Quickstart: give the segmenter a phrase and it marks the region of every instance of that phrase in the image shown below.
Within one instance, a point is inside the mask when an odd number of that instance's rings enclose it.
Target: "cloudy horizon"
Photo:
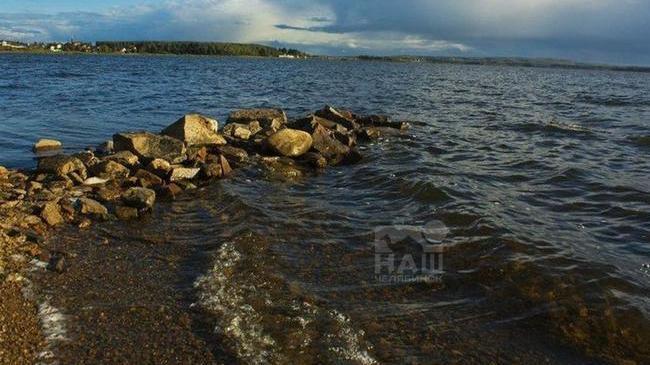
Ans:
[[[144,0],[87,0],[82,4],[69,0],[5,0],[6,4],[0,12],[0,39],[27,41],[61,41],[73,38],[85,41],[110,40],[182,40],[256,43],[295,48],[314,54],[339,55],[399,55],[533,57],[557,58],[600,63],[650,65],[650,47],[646,39],[650,31],[650,3],[639,0],[407,0],[401,2],[389,0],[211,0],[170,0],[155,2]]]

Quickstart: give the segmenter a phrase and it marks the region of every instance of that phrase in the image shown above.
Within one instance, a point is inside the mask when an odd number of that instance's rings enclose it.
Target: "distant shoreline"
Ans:
[[[354,61],[377,62],[406,63],[418,63],[464,65],[503,66],[516,67],[585,70],[650,73],[650,66],[625,66],[576,62],[567,60],[524,58],[500,57],[488,57],[484,58],[464,57],[404,56],[332,56],[312,55],[309,59],[336,61]],[[142,52],[134,53],[109,52],[105,53],[69,51],[61,52],[52,52],[48,50],[21,49],[19,50],[0,50],[0,55],[9,54],[26,54],[59,56],[72,55],[136,57],[166,56],[175,57],[231,57],[261,59],[276,59],[280,57],[274,56],[232,55],[189,54],[167,53],[146,53]]]

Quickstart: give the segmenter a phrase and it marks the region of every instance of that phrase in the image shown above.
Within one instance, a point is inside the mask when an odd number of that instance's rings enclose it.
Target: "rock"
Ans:
[[[325,119],[315,115],[310,115],[305,118],[300,119],[292,123],[292,128],[303,130],[312,133],[317,126],[321,126],[327,129],[335,131],[342,133],[348,133],[348,129],[340,124],[327,119]]]
[[[304,131],[286,128],[279,131],[267,138],[266,143],[272,150],[284,156],[291,157],[296,157],[304,154],[311,148],[313,140],[310,134]]]
[[[144,162],[148,162],[154,159],[163,159],[175,163],[180,163],[186,159],[186,151],[184,143],[181,140],[167,136],[156,135],[146,132],[134,132],[132,133],[118,133],[113,136],[115,150],[119,152],[124,150],[132,152],[136,155]]]
[[[198,114],[188,114],[181,118],[177,121],[163,130],[161,134],[172,137],[185,142],[187,146],[198,145],[221,145],[226,144],[225,138],[217,133],[218,128],[218,124],[217,120]]]
[[[109,184],[100,188],[95,195],[97,199],[103,202],[111,202],[116,200],[120,198],[122,193],[120,189],[120,186],[114,183],[115,184]]]
[[[387,127],[363,127],[359,133],[359,137],[364,140],[375,140],[384,137],[395,136],[401,134],[401,130],[399,129]]]
[[[115,209],[115,214],[117,218],[123,221],[134,220],[132,219],[137,219],[138,217],[139,212],[137,208],[124,206],[117,206]]]
[[[363,155],[353,148],[351,148],[348,154],[346,154],[343,158],[339,163],[339,164],[344,165],[350,165],[358,163],[363,160]]]
[[[71,172],[71,173],[67,175],[74,183],[78,185],[82,185],[84,183],[85,179],[75,172]]]
[[[209,163],[204,163],[201,167],[201,175],[202,177],[207,179],[214,178],[218,178],[223,176],[223,171],[220,163],[215,162],[211,162]]]
[[[312,148],[325,157],[332,164],[337,164],[343,157],[344,155],[349,154],[350,148],[332,136],[332,132],[319,125],[317,125],[312,134],[313,143]]]
[[[163,159],[154,159],[148,164],[146,170],[162,178],[166,178],[166,177],[172,169],[172,167],[170,163]]]
[[[161,178],[154,174],[145,170],[139,169],[134,176],[138,179],[139,185],[145,188],[153,187],[163,185],[163,181]]]
[[[0,176],[6,176],[8,173],[8,169],[3,166],[0,166]]]
[[[322,118],[332,121],[341,125],[349,130],[357,130],[360,126],[355,121],[354,115],[352,113],[342,110],[338,110],[330,106],[325,106],[324,108],[316,112],[315,115]]]
[[[81,177],[86,177],[86,168],[82,161],[75,157],[61,155],[56,156],[45,157],[38,160],[38,172],[45,172],[54,174],[58,176],[64,176],[72,172],[78,172]]]
[[[108,212],[107,208],[100,203],[92,199],[88,198],[79,198],[77,201],[79,212],[84,215],[88,215],[104,219],[108,216]]]
[[[188,159],[190,162],[197,163],[197,162],[201,163],[205,162],[208,155],[208,151],[206,147],[207,146],[190,146],[192,147],[188,147],[187,152]]]
[[[33,147],[33,151],[35,152],[39,152],[53,150],[61,149],[62,148],[62,144],[60,141],[51,139],[41,139],[35,143]]]
[[[224,127],[223,132],[227,136],[244,140],[248,140],[252,136],[260,132],[263,128],[261,127],[259,122],[255,120],[247,124],[237,123],[229,123]],[[280,123],[276,123],[277,130],[281,125]]]
[[[343,133],[336,131],[333,133],[335,138],[345,145],[349,147],[353,147],[356,146],[357,142],[356,133],[352,132]]]
[[[95,166],[90,170],[92,174],[103,179],[114,179],[127,178],[130,174],[130,170],[126,167],[117,162],[110,160],[106,160]]]
[[[265,157],[260,160],[266,171],[266,176],[271,179],[286,181],[290,181],[300,179],[303,175],[302,171],[295,163],[292,159],[283,157]]]
[[[243,149],[227,145],[225,146],[220,146],[217,151],[224,156],[228,161],[233,161],[236,163],[243,163],[247,161],[249,157],[247,152]]]
[[[232,169],[226,157],[222,155],[219,155],[219,162],[222,168],[223,175],[225,176],[229,175],[232,171]]]
[[[174,183],[171,183],[164,186],[160,189],[162,195],[173,199],[183,191],[178,185]]]
[[[45,204],[41,212],[41,217],[47,224],[51,226],[55,226],[64,223],[64,219],[61,213],[60,207],[56,201],[52,201]]]
[[[133,167],[139,164],[139,159],[136,155],[129,151],[119,151],[114,154],[104,157],[103,161],[108,161],[108,160],[117,162],[125,166]]]
[[[193,168],[178,166],[172,167],[172,168],[172,170],[169,179],[170,182],[175,182],[181,180],[187,180],[195,178],[200,171],[200,168]]]
[[[301,157],[301,159],[311,166],[315,168],[321,169],[327,167],[328,162],[326,158],[319,153],[313,152],[309,152],[307,153]]]
[[[286,115],[282,109],[240,109],[232,112],[228,119],[228,123],[237,123],[246,124],[257,121],[263,129],[269,128],[278,129],[287,123],[287,119]],[[252,134],[258,133],[251,130]]]
[[[130,188],[122,194],[122,199],[124,203],[128,206],[139,209],[152,209],[155,203],[156,197],[156,193],[152,190],[147,188],[135,187]]]
[[[66,265],[65,255],[64,254],[59,252],[56,252],[51,254],[48,264],[47,269],[58,273],[62,273],[65,271]]]
[[[370,115],[357,119],[358,122],[365,127],[383,127],[397,129],[402,130],[406,130],[410,128],[410,124],[404,121],[396,122],[391,121],[390,117],[382,115]]]
[[[105,184],[109,180],[96,177],[91,177],[85,180],[84,179],[83,185],[88,186],[96,186]]]
[[[104,155],[113,153],[114,151],[114,144],[112,140],[108,140],[99,145],[96,149],[97,152]]]
[[[99,163],[99,161],[94,155],[91,151],[81,151],[83,152],[76,153],[71,156],[75,157],[82,161],[86,167],[91,167]]]

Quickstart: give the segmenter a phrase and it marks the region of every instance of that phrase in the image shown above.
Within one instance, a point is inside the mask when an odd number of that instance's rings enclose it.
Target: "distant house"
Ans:
[[[295,59],[296,57],[296,56],[289,54],[281,54],[277,57],[282,58]]]
[[[17,42],[13,42],[4,40],[1,42],[1,46],[3,47],[17,49],[22,49],[26,48],[26,45]]]

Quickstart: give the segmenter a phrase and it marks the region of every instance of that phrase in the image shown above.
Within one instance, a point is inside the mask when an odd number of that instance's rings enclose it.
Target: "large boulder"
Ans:
[[[306,153],[311,147],[313,142],[312,137],[310,134],[304,131],[286,128],[279,131],[267,138],[266,143],[269,148],[281,155],[289,157],[297,157]]]
[[[125,205],[139,209],[150,209],[154,206],[156,198],[156,193],[152,190],[147,188],[133,187],[130,188],[122,194],[122,199]]]
[[[141,162],[150,161],[156,159],[163,159],[175,163],[180,163],[186,159],[186,151],[185,144],[181,140],[171,137],[162,135],[158,135],[147,132],[131,132],[127,133],[117,133],[113,137],[115,151],[130,151],[139,157]]]
[[[225,138],[217,133],[218,127],[218,121],[199,114],[189,114],[184,116],[174,123],[163,130],[161,134],[172,137],[185,142],[187,146],[198,145],[221,145],[226,144]]]
[[[232,112],[228,119],[228,123],[235,123],[248,124],[255,121],[259,122],[260,126],[265,129],[270,128],[278,129],[287,123],[287,118],[285,112],[281,109],[240,109]]]
[[[75,157],[62,155],[57,156],[45,157],[38,160],[38,171],[40,172],[51,173],[60,176],[64,176],[73,172],[77,173],[84,178],[86,175],[86,168],[82,161]]]

